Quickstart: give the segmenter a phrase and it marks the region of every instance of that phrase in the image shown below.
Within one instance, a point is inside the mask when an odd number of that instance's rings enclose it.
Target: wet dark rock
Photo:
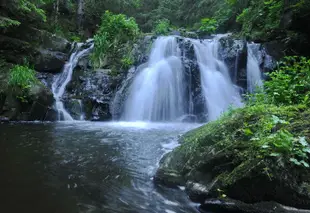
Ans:
[[[157,37],[153,35],[148,35],[150,36],[146,36],[138,41],[134,46],[133,50],[131,54],[133,56],[134,66],[138,66],[142,64],[147,62],[148,60],[149,55],[151,51],[152,45],[154,41]]]
[[[0,116],[0,123],[8,123],[10,121],[9,118],[2,116]]]
[[[195,202],[202,203],[208,198],[211,197],[210,194],[210,189],[206,186],[202,184],[189,181],[186,184],[186,192],[191,200]]]
[[[38,52],[32,46],[29,42],[14,38],[3,35],[0,35],[0,47],[1,45],[0,53],[6,61],[12,63],[17,64],[21,64],[24,62],[24,58],[26,55],[28,59],[30,59]]]
[[[170,35],[175,36],[181,36],[181,32],[177,30],[174,30],[170,32]]]
[[[252,204],[247,204],[239,201],[228,199],[210,199],[206,201],[200,206],[200,210],[203,212],[225,213],[310,213],[310,210],[305,210],[293,208],[285,206],[282,205],[275,202],[264,202]]]
[[[0,36],[0,44],[1,48],[0,52],[8,62],[19,64],[24,63],[25,56],[30,64],[36,64],[40,61],[40,57],[47,54],[47,52],[55,58],[64,58],[64,56],[60,56],[62,52],[62,54],[68,54],[71,48],[71,44],[67,40],[46,31],[21,25],[21,26],[11,29],[3,35]]]
[[[192,108],[189,108],[187,112],[185,113],[192,115],[196,115],[198,119],[196,120],[200,123],[200,118],[204,117],[205,119],[206,111],[204,96],[202,94],[201,79],[199,66],[197,60],[195,53],[194,47],[190,39],[178,38],[178,42],[180,46],[182,58],[182,62],[184,66],[185,70],[185,77],[187,85],[186,91],[187,97],[188,102],[192,102]]]
[[[220,55],[226,64],[229,70],[230,76],[233,82],[234,83],[239,86],[246,89],[247,87],[247,42],[244,40],[238,40],[233,38],[229,36],[220,39],[220,42],[221,46],[219,52],[220,50]]]
[[[39,80],[48,88],[52,88],[53,81],[54,77],[54,74],[52,73],[46,73],[40,72],[36,72],[36,76],[38,80]]]
[[[278,60],[282,59],[285,55],[285,48],[286,48],[283,42],[277,41],[271,41],[263,44],[263,45],[266,50],[266,52],[276,60],[278,61]]]
[[[67,85],[66,92],[64,97],[66,109],[75,117],[79,117],[81,113],[80,106],[78,106],[76,99],[81,100],[82,108],[85,114],[85,119],[90,120],[98,121],[102,121],[111,120],[111,113],[109,112],[109,108],[113,98],[116,87],[119,83],[118,77],[114,77],[110,75],[111,70],[107,69],[98,69],[96,70],[88,69],[87,63],[85,64],[80,64],[74,71],[71,82]]]
[[[61,52],[54,52],[47,50],[41,49],[40,51],[39,49],[39,54],[37,54],[35,66],[35,70],[36,70],[40,72],[45,72],[58,73],[62,71],[64,65],[68,59],[68,55]]]
[[[6,93],[6,97],[0,115],[6,117],[12,121],[32,121],[36,120],[41,121],[53,121],[57,118],[50,116],[49,115],[47,120],[47,114],[51,114],[51,112],[55,110],[53,108],[54,100],[53,95],[49,89],[42,85],[38,84],[33,86],[30,90],[29,95],[25,98],[25,102],[19,99],[11,92]]]
[[[187,115],[181,118],[181,122],[189,123],[193,122],[192,123],[198,122],[196,121],[198,120],[196,115]]]
[[[82,101],[77,99],[67,99],[66,101],[65,99],[64,105],[66,109],[70,109],[70,115],[76,120],[80,120],[84,115],[84,109],[82,103]]]

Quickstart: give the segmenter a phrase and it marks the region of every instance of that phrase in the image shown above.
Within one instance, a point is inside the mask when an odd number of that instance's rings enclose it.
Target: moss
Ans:
[[[251,106],[247,105],[243,108],[231,110],[222,115],[219,119],[187,133],[181,137],[181,146],[168,155],[162,160],[157,174],[159,178],[164,183],[171,179],[170,173],[177,171],[182,175],[173,181],[176,186],[185,182],[196,182],[208,187],[208,197],[220,197],[223,193],[229,197],[247,202],[257,202],[271,200],[300,208],[310,205],[309,198],[310,171],[303,163],[297,164],[291,161],[292,158],[309,164],[309,158],[305,156],[302,150],[306,147],[300,145],[300,137],[304,137],[309,142],[310,110],[304,105],[277,106],[273,105],[257,105]]]

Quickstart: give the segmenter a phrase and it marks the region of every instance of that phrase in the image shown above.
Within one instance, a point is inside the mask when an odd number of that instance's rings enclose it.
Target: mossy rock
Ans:
[[[286,205],[301,208],[310,209],[310,193],[309,189],[310,179],[310,171],[307,167],[298,166],[289,161],[289,156],[284,154],[276,157],[272,157],[271,153],[266,153],[262,147],[265,139],[271,135],[283,130],[292,133],[296,138],[303,137],[310,142],[310,118],[310,110],[305,106],[295,106],[279,107],[272,105],[256,105],[234,110],[225,114],[218,120],[191,131],[181,137],[180,141],[182,145],[172,152],[166,155],[162,160],[158,171],[155,177],[156,181],[170,186],[183,185],[187,182],[187,190],[192,198],[198,199],[200,202],[208,198],[216,198],[224,195],[248,203],[253,203],[265,201],[274,201]],[[274,118],[284,121],[280,124],[275,124],[270,130],[270,132],[266,132],[265,122]],[[196,183],[205,187],[195,187],[204,190],[198,191],[193,187]],[[310,160],[306,160],[308,165]]]

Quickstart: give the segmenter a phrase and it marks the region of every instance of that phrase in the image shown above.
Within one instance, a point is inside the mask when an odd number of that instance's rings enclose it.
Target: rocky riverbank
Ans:
[[[213,211],[221,213],[227,212],[310,212],[304,211],[292,210],[288,208],[279,208],[278,204],[267,205],[258,203],[271,201],[302,209],[310,209],[310,177],[309,164],[306,160],[299,165],[292,163],[294,157],[298,158],[299,153],[291,154],[302,146],[306,157],[310,151],[309,144],[301,140],[309,141],[309,119],[310,111],[304,106],[277,107],[272,105],[261,105],[259,106],[249,106],[229,112],[216,121],[189,132],[180,138],[181,145],[172,152],[164,156],[160,163],[160,166],[154,179],[156,183],[163,184],[170,187],[185,186],[188,194],[191,199],[202,204],[201,209],[208,211]],[[279,143],[267,141],[278,137]],[[228,199],[240,200],[232,202]]]

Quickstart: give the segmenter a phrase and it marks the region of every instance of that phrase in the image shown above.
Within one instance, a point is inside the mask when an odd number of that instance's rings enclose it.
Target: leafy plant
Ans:
[[[7,28],[11,26],[17,26],[21,24],[19,21],[15,20],[5,17],[0,17],[0,28]]]
[[[162,20],[157,21],[155,26],[153,30],[153,32],[157,35],[168,35],[168,34],[170,30],[170,21],[166,19],[162,19]]]
[[[71,41],[77,42],[81,42],[82,39],[80,39],[82,38],[76,35],[72,35],[70,38]]]
[[[38,81],[35,76],[35,71],[32,69],[27,65],[21,66],[23,65],[15,65],[10,71],[8,84],[12,89],[16,96],[18,98],[23,101],[25,101],[25,98],[28,94],[30,88]]]
[[[284,9],[284,5],[282,0],[261,0],[255,1],[251,0],[248,7],[244,8],[242,12],[237,16],[236,21],[242,25],[242,29],[241,34],[248,37],[257,39],[258,38],[262,39],[262,38],[266,39],[272,35],[275,31],[279,30],[280,26],[281,16]]]
[[[199,31],[206,33],[211,34],[215,32],[218,26],[218,24],[216,20],[211,18],[203,18],[201,21],[201,25],[199,29]]]
[[[106,11],[102,18],[101,25],[99,29],[94,37],[94,41],[95,47],[92,59],[95,66],[99,67],[102,66],[109,56],[118,58],[122,57],[120,51],[118,50],[122,49],[127,42],[132,42],[138,37],[139,33],[139,28],[137,24],[133,18],[127,18],[124,14],[115,15],[108,11]]]
[[[265,82],[265,90],[268,96],[272,103],[279,104],[295,104],[302,103],[309,104],[310,86],[310,60],[304,57],[298,57],[285,57],[283,61],[279,63],[278,68],[273,72],[269,74],[270,80]]]
[[[130,68],[133,64],[134,62],[132,58],[128,56],[125,57],[121,60],[122,66],[125,70],[126,69]]]

